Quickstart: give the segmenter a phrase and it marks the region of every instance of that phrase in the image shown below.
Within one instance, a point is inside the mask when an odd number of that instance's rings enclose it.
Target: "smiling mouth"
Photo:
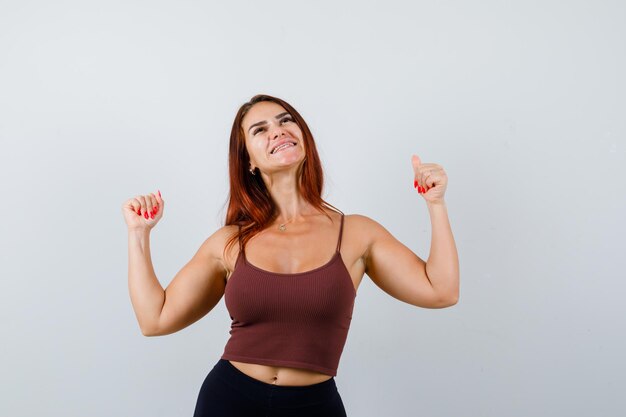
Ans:
[[[294,142],[290,142],[287,144],[283,144],[271,151],[271,154],[275,154],[279,152],[296,146],[296,143]]]

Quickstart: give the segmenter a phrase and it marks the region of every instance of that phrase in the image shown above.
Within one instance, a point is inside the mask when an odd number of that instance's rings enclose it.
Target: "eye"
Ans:
[[[292,118],[290,117],[285,117],[279,121],[282,123],[285,122],[294,122]],[[264,130],[264,128],[263,127],[259,127],[253,131],[253,135],[255,135],[260,132]]]

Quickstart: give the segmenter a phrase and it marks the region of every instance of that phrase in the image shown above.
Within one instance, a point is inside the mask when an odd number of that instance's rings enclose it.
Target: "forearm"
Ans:
[[[148,230],[142,231],[128,230],[128,254],[129,258],[128,271],[128,282],[131,301],[140,327],[144,335],[148,335],[155,330],[157,325],[165,298],[165,293],[155,274],[151,260],[149,240],[150,234]]]
[[[430,253],[426,265],[426,273],[430,280],[433,287],[444,297],[456,301],[459,296],[459,263],[457,250],[449,221],[446,204],[443,202],[440,204],[428,204],[428,208],[431,220],[432,228],[432,233]]]

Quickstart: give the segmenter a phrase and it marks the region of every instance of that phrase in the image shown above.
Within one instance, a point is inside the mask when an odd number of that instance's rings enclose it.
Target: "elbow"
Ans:
[[[455,305],[458,303],[459,297],[459,293],[457,292],[447,297],[446,302],[446,307],[450,307]]]
[[[446,291],[443,297],[442,296],[444,304],[445,302],[445,307],[448,307],[453,306],[457,304],[459,299],[459,294],[460,292],[458,282],[459,281],[458,276],[458,274],[456,279],[457,285],[453,286],[453,288]]]
[[[146,337],[150,337],[159,336],[160,334],[154,326],[150,326],[152,327],[141,327],[141,331],[142,335]]]
[[[154,336],[154,333],[146,329],[143,329],[142,327],[141,331],[142,335],[146,337],[149,337]]]
[[[442,296],[439,300],[438,307],[436,308],[445,308],[453,306],[457,304],[458,303],[459,295],[457,291],[456,293],[448,294],[444,296]]]

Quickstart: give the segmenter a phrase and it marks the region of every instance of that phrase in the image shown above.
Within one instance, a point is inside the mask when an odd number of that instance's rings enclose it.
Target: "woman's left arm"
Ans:
[[[428,308],[443,308],[456,304],[459,297],[459,260],[448,217],[447,208],[443,197],[447,183],[447,177],[442,167],[436,164],[422,164],[418,156],[413,156],[415,175],[414,185],[426,201],[432,224],[432,233],[430,254],[426,262],[398,240],[379,223],[365,216],[352,216],[356,221],[361,222],[359,229],[367,231],[367,249],[364,256],[365,262],[365,271],[375,284],[393,297],[416,306]]]
[[[436,293],[443,294],[455,304],[459,298],[459,256],[457,252],[448,217],[448,209],[443,198],[448,184],[448,177],[442,166],[438,164],[422,163],[418,155],[411,155],[411,161],[415,175],[413,185],[426,201],[432,227],[432,236],[430,242],[430,254],[426,263],[426,273]]]
[[[453,305],[457,303],[459,296],[459,263],[457,251],[448,216],[447,207],[444,201],[440,203],[427,203],[428,208],[431,220],[432,230],[430,253],[425,266],[427,275],[438,294],[446,294],[448,299],[452,300]]]
[[[426,273],[437,293],[444,294],[455,303],[459,300],[459,264],[458,255],[450,224],[444,196],[448,181],[447,175],[441,165],[430,163],[422,163],[418,155],[412,155],[412,162],[414,173],[414,186],[426,201],[430,216],[432,228],[432,232],[430,253],[425,265]]]

